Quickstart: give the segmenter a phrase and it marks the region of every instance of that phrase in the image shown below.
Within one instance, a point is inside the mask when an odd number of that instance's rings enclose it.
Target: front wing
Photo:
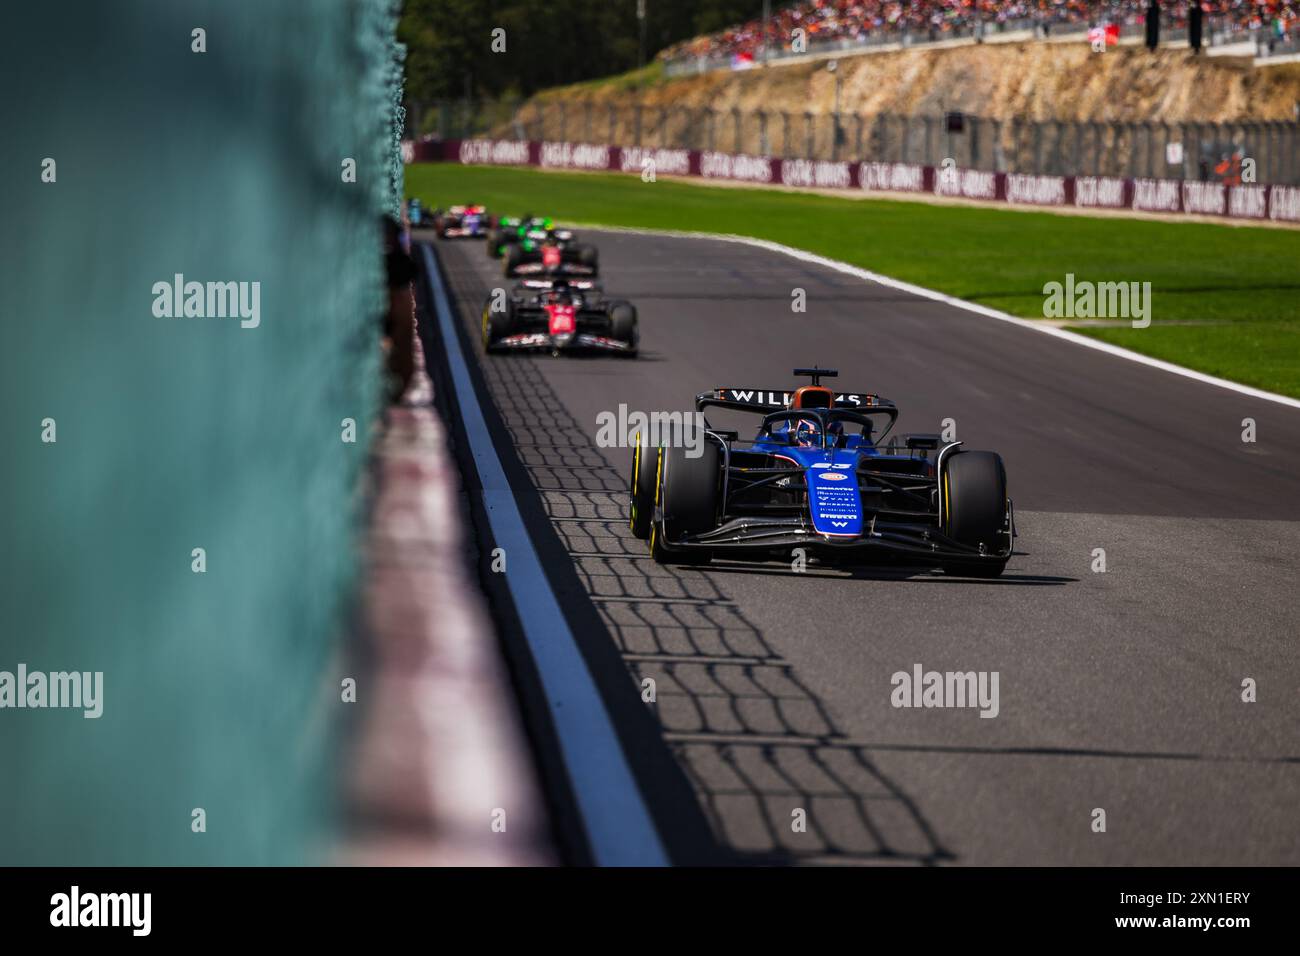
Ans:
[[[558,342],[545,332],[508,335],[492,342],[492,348],[514,349],[575,350],[598,350],[616,352],[630,352],[634,348],[630,343],[613,338],[586,333],[577,333],[564,342]]]
[[[798,547],[815,551],[834,552],[872,551],[927,558],[937,561],[985,562],[992,563],[1004,561],[1011,555],[1014,521],[1009,505],[1004,547],[994,551],[983,551],[958,542],[931,526],[873,519],[860,537],[829,537],[816,532],[806,518],[746,516],[730,519],[715,529],[664,543],[671,550],[707,549],[715,551],[745,552]]]
[[[511,271],[511,276],[519,276],[540,275],[564,277],[569,276],[582,278],[595,276],[597,272],[596,268],[572,262],[563,262],[556,266],[548,267],[539,259],[526,259],[515,266]]]

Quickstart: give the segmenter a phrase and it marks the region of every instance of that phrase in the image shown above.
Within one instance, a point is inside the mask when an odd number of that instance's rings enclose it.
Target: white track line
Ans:
[[[595,223],[574,223],[573,226],[624,233],[722,241],[747,245],[786,255],[790,257],[948,305],[971,313],[1006,322],[1120,358],[1251,397],[1299,409],[1300,400],[1258,389],[1189,369],[1076,333],[1019,317],[942,293],[876,273],[853,265],[775,242],[741,235],[612,226]]]
[[[482,488],[483,501],[495,544],[504,549],[509,563],[506,580],[542,684],[564,763],[596,864],[608,866],[665,866],[669,861],[607,711],[548,580],[521,515],[482,414],[438,266],[428,244],[420,245],[457,398],[456,402]]]

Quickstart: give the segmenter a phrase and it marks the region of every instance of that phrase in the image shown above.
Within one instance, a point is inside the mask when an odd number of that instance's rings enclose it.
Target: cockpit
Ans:
[[[766,415],[755,442],[767,442],[803,448],[852,449],[871,444],[874,428],[870,418],[850,410],[814,408],[773,413]]]

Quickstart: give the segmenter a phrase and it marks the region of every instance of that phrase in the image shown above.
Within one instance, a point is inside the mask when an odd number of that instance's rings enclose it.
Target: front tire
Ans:
[[[638,331],[637,314],[634,306],[629,303],[620,301],[611,305],[609,310],[611,338],[627,343],[632,348],[630,354],[634,354],[638,343]]]
[[[1000,551],[1004,545],[1008,516],[1005,467],[1000,456],[991,451],[956,452],[946,463],[941,492],[944,497],[944,533],[960,543],[977,548],[982,545],[988,553]],[[987,578],[998,577],[1008,563],[1004,560],[950,561],[942,566],[946,574]]]
[[[489,353],[497,350],[497,343],[510,333],[513,322],[512,306],[508,301],[506,312],[496,312],[491,309],[490,297],[483,310],[482,317],[482,339],[485,352]]]
[[[721,473],[721,457],[716,445],[706,440],[699,458],[690,458],[683,447],[667,447],[659,449],[656,486],[656,520],[652,522],[650,534],[650,551],[656,563],[705,564],[712,559],[711,551],[701,548],[673,550],[670,543],[688,535],[707,531],[716,526]]]
[[[521,262],[523,257],[523,250],[518,244],[511,244],[507,246],[504,255],[504,276],[509,278],[514,276],[514,271]]]
[[[647,447],[645,434],[638,431],[635,440],[630,486],[629,527],[635,537],[642,540],[649,540],[654,517],[659,449]]]

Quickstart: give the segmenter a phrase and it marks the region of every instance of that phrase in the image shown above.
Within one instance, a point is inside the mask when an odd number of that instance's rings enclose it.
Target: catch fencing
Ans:
[[[1300,223],[1300,186],[1235,184],[1140,177],[1069,176],[994,172],[951,165],[935,166],[901,162],[792,159],[678,148],[622,147],[573,142],[473,139],[403,143],[404,158],[409,162],[454,162],[466,165],[530,166],[543,168],[619,172],[643,176],[684,176],[811,189],[928,194],[947,198],[1002,202],[1016,205],[1090,208],[1188,214]]]
[[[414,126],[435,141],[481,139],[595,144],[628,148],[680,149],[802,160],[898,163],[1034,175],[1151,178],[1300,185],[1300,123],[1293,121],[1182,123],[998,119],[974,115],[918,115],[834,113],[809,111],[720,109],[628,101],[567,100],[516,102],[454,100],[415,108]]]
[[[0,42],[7,73],[5,147],[0,153],[6,223],[0,240],[3,345],[0,349],[0,492],[4,549],[0,564],[0,866],[301,864],[320,860],[332,836],[341,639],[349,630],[358,577],[359,481],[381,392],[377,318],[386,301],[379,216],[399,209],[403,173],[398,157],[400,74],[394,12],[387,0],[305,6],[295,0],[202,5],[123,0],[110,4],[11,4]],[[5,676],[27,671],[102,675],[102,715],[31,706],[17,709]],[[190,294],[188,285],[229,283],[258,289],[257,324],[212,315],[213,292]],[[156,289],[184,275],[185,309],[161,314]],[[343,419],[355,421],[356,441],[344,441]]]

